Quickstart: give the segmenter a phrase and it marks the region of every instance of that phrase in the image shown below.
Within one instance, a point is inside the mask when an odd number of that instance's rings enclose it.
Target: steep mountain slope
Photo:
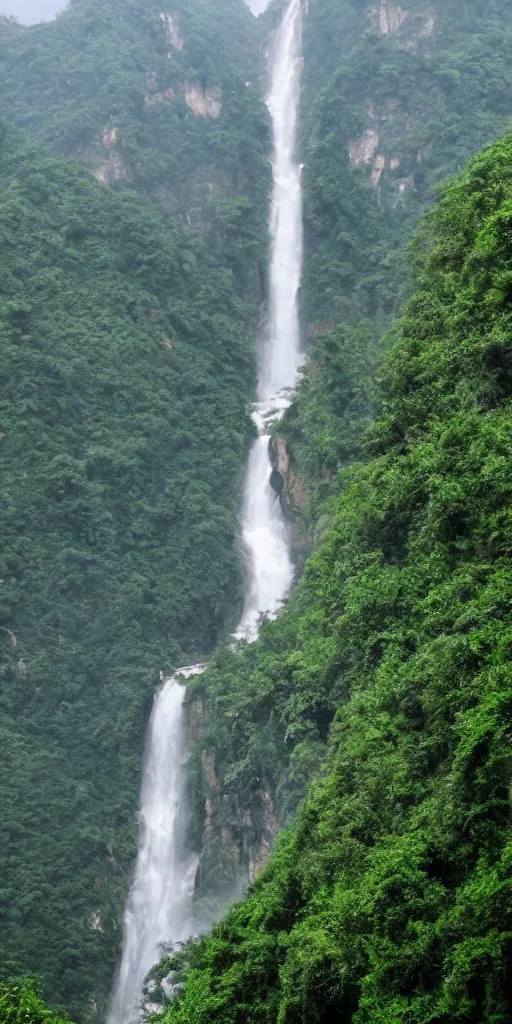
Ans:
[[[423,209],[432,199],[432,188],[466,163],[467,159],[510,129],[512,102],[512,8],[506,1],[406,0],[399,5],[390,0],[362,3],[316,0],[304,21],[303,129],[306,255],[303,310],[311,363],[287,425],[293,468],[308,481],[312,503],[305,521],[310,530],[324,498],[337,491],[336,472],[356,454],[358,438],[376,409],[371,388],[382,332],[388,329],[409,289],[409,265],[403,251]]]
[[[304,21],[304,61],[302,107],[306,241],[303,316],[309,358],[293,404],[274,440],[276,467],[284,475],[284,501],[294,524],[294,544],[298,559],[320,539],[329,521],[329,505],[344,485],[340,470],[366,455],[361,438],[377,414],[382,397],[377,384],[389,327],[401,296],[409,292],[411,258],[404,244],[420,214],[433,199],[432,188],[447,171],[455,172],[467,155],[503,132],[512,108],[512,9],[499,0],[490,4],[449,2],[441,5],[317,1],[309,4]],[[319,769],[331,720],[346,691],[334,681],[333,668],[321,668],[335,641],[314,612],[316,570],[312,566],[277,624],[264,627],[260,642],[241,654],[222,649],[214,657],[207,675],[190,686],[191,720],[194,733],[190,764],[195,843],[202,852],[199,891],[209,904],[212,891],[232,892],[238,878],[252,879],[267,857],[279,826],[289,821],[307,782]],[[264,17],[269,28],[278,12],[271,7]]]
[[[2,524],[0,615],[2,733],[1,944],[30,970],[43,973],[52,996],[77,1011],[91,995],[100,1008],[109,988],[120,937],[120,915],[135,851],[135,813],[145,727],[158,672],[212,647],[237,612],[236,600],[241,594],[237,515],[250,426],[246,411],[253,384],[253,347],[248,312],[236,296],[230,271],[215,267],[199,241],[185,236],[148,201],[130,192],[112,193],[80,167],[40,152],[4,123],[0,143],[2,270],[0,275]]]
[[[507,1022],[512,1011],[510,792],[512,777],[510,726],[512,683],[510,664],[511,614],[511,269],[512,137],[477,158],[444,191],[437,207],[424,224],[414,247],[414,292],[397,327],[384,375],[383,413],[369,435],[370,460],[346,472],[331,524],[282,619],[267,628],[258,652],[254,647],[251,696],[259,697],[261,773],[276,766],[267,718],[270,701],[281,721],[288,709],[292,726],[322,721],[330,705],[337,708],[323,771],[311,789],[293,829],[281,837],[271,861],[246,898],[207,938],[161,966],[161,974],[174,968],[186,983],[160,1019],[170,1022],[274,1024],[322,1024],[337,1019],[358,1022]],[[233,690],[223,695],[225,728],[234,746],[250,727]],[[244,792],[244,765],[239,763],[238,792]]]
[[[159,671],[209,651],[238,615],[242,588],[238,541],[241,482],[251,428],[247,413],[254,385],[254,338],[265,281],[269,133],[267,113],[258,91],[259,39],[257,24],[241,0],[176,2],[171,11],[150,0],[75,0],[53,23],[27,28],[0,17],[0,76],[4,116],[31,134],[31,145],[2,123],[0,161],[3,261],[0,279],[0,318],[3,352],[0,452],[4,498],[0,599],[2,663],[2,807],[0,945],[5,960],[16,959],[19,971],[38,972],[52,1005],[66,1005],[78,1022],[103,1020],[121,941],[121,915],[135,855],[137,800],[146,723]],[[76,156],[88,170],[62,160]],[[62,155],[53,159],[41,143]]]

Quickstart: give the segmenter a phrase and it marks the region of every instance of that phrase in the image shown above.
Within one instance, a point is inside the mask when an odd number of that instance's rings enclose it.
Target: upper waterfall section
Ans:
[[[301,0],[291,0],[276,38],[271,89],[267,102],[272,119],[274,138],[272,215],[271,220],[272,254],[270,270],[270,320],[268,336],[263,347],[258,394],[260,402],[266,404],[294,387],[301,362],[298,302],[303,257],[301,167],[296,158],[296,148],[299,105],[300,75],[302,68],[301,45]]]

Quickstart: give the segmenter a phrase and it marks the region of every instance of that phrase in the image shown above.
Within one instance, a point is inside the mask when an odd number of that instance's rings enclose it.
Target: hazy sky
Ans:
[[[68,0],[0,0],[0,14],[15,16],[21,23],[30,24],[40,21],[49,20],[66,7]]]
[[[254,14],[258,15],[268,6],[269,0],[247,0],[248,5]]]
[[[40,21],[49,20],[66,7],[67,0],[0,0],[0,14],[15,16],[19,21],[25,24],[32,24]],[[247,0],[249,6],[255,14],[261,13],[268,5],[269,0]]]

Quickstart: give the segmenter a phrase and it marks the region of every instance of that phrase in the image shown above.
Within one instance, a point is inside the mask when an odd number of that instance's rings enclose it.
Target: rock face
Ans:
[[[408,12],[403,10],[400,6],[391,2],[391,0],[380,0],[380,5],[378,11],[379,30],[383,35],[388,35],[397,31],[408,17]]]
[[[257,842],[252,846],[249,842],[247,865],[249,883],[253,882],[261,872],[270,858],[274,841],[279,831],[279,826],[271,793],[267,790],[262,790],[259,795],[259,820],[257,824]],[[253,827],[256,823],[252,821]]]
[[[197,85],[191,85],[188,83],[183,83],[182,89],[184,93],[186,102],[196,117],[204,117],[219,118],[222,108],[222,103],[221,90],[215,87],[204,89]]]
[[[199,901],[205,893],[207,900],[214,894],[221,900],[231,899],[241,884],[252,883],[268,861],[279,827],[273,795],[268,788],[263,788],[255,794],[249,807],[240,805],[237,798],[224,793],[216,762],[215,750],[203,749],[201,756],[202,787],[204,796],[201,827],[201,852],[196,884],[196,891]],[[204,698],[197,697],[188,704],[188,726],[190,739],[194,743],[200,742],[204,734],[205,718]]]
[[[171,46],[178,52],[182,50],[184,45],[184,42],[181,36],[180,29],[176,17],[166,12],[160,13],[160,18],[164,25],[166,32],[167,38]]]
[[[102,141],[103,148],[107,151],[107,157],[105,161],[98,166],[94,168],[92,172],[97,180],[105,184],[109,184],[120,181],[130,181],[132,177],[130,170],[126,164],[121,153],[117,147],[118,137],[117,127],[108,127],[103,130]]]
[[[296,475],[292,468],[286,440],[283,436],[275,435],[271,441],[271,457],[273,468],[271,484],[279,495],[283,512],[287,520],[293,524],[297,520],[301,509],[310,498],[308,485]]]
[[[364,166],[372,162],[379,145],[379,135],[378,131],[372,128],[367,130],[359,137],[349,141],[348,147],[349,151],[350,166],[353,168]]]
[[[412,12],[403,8],[390,0],[380,0],[379,4],[371,9],[370,15],[374,24],[382,35],[390,36],[396,34],[401,29],[405,22],[409,22],[410,28],[408,34],[411,38],[405,44],[409,49],[414,39],[430,37],[435,31],[437,19],[434,5],[426,0],[424,11]]]
[[[405,146],[410,135],[416,127],[416,122],[408,113],[403,111],[396,100],[388,99],[379,106],[379,96],[366,104],[365,113],[370,125],[359,136],[349,140],[348,145],[349,165],[353,170],[368,168],[370,172],[370,180],[375,190],[380,191],[381,185],[387,180],[396,194],[391,207],[398,205],[407,192],[415,187],[414,173],[405,176],[396,174],[401,170],[404,153],[389,152],[391,145],[397,146],[397,135],[401,136]],[[415,157],[415,164],[421,164],[423,155],[419,151]]]

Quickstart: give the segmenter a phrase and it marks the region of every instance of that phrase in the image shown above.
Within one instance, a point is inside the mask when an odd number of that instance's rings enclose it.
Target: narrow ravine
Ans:
[[[301,167],[295,159],[301,63],[301,0],[291,0],[276,37],[268,105],[272,117],[274,140],[272,216],[271,221],[272,250],[269,297],[269,329],[261,351],[257,402],[252,413],[259,435],[250,452],[244,494],[242,517],[244,550],[247,563],[247,580],[244,610],[234,637],[251,641],[256,639],[261,615],[275,616],[293,581],[293,571],[287,527],[278,497],[270,485],[271,469],[269,425],[288,407],[301,362],[298,304],[302,262],[302,216]],[[204,670],[204,664],[181,669],[157,692],[149,726],[141,798],[141,832],[134,878],[125,913],[123,949],[108,1024],[136,1024],[140,1019],[143,978],[159,959],[162,944],[172,945],[186,939],[193,931],[192,899],[196,858],[187,851],[184,840],[185,800],[183,768],[186,743],[182,683],[185,678]]]

